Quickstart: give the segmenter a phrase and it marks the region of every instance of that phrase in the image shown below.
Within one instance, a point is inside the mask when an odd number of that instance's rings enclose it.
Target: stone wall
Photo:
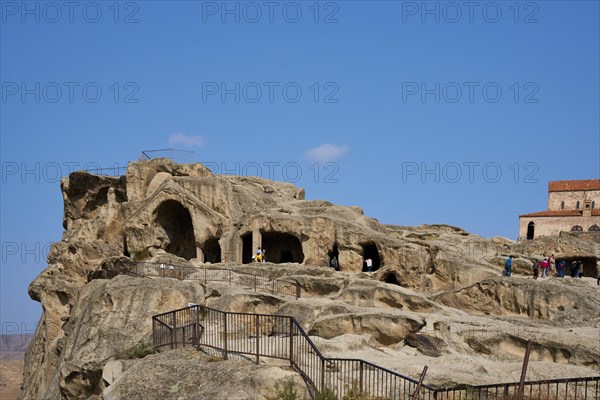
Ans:
[[[562,216],[560,217],[521,217],[519,227],[519,240],[527,238],[528,223],[533,222],[535,225],[535,229],[534,238],[545,236],[556,236],[560,234],[560,232],[568,231],[570,232],[573,226],[578,225],[582,227],[583,231],[588,231],[591,226],[595,224],[600,226],[600,216],[591,216],[587,217],[581,216],[566,217]]]
[[[564,209],[567,210],[571,209],[572,210],[577,209],[576,204],[579,200],[579,209],[583,209],[584,200],[591,200],[595,202],[595,209],[600,208],[600,190],[595,190],[591,191],[571,191],[549,192],[548,197],[548,210],[561,210],[561,202],[564,202]]]

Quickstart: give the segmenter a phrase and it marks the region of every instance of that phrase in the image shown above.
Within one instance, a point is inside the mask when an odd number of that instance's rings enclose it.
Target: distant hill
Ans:
[[[0,359],[4,360],[13,359],[22,359],[27,348],[33,337],[33,334],[17,334],[15,335],[0,335]]]
[[[0,335],[0,399],[5,400],[15,400],[20,396],[22,392],[20,388],[23,380],[23,375],[24,355],[27,348],[33,337],[33,334],[18,334],[14,335]]]

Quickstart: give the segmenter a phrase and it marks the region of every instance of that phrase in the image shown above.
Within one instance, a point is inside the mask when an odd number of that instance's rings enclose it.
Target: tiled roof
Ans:
[[[582,210],[548,210],[544,211],[538,212],[520,215],[520,217],[571,217],[582,216]],[[592,212],[592,216],[600,216],[600,210],[594,209]]]
[[[600,178],[595,180],[574,180],[552,181],[548,182],[548,192],[573,191],[598,190],[600,190]]]

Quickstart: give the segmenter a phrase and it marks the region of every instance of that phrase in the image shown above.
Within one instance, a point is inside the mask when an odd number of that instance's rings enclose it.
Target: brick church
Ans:
[[[558,236],[562,231],[581,232],[585,231],[594,232],[600,232],[600,179],[595,180],[576,180],[552,181],[548,183],[548,210],[520,215],[519,234],[519,239],[531,239],[543,236]]]

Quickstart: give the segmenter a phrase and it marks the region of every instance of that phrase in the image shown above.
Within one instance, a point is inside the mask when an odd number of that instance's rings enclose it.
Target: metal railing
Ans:
[[[193,159],[195,155],[195,151],[170,148],[166,149],[159,149],[145,150],[141,151],[141,158],[145,160],[150,160],[156,158],[166,158],[182,163],[191,163],[195,162]]]
[[[299,282],[282,279],[273,279],[269,277],[250,273],[236,271],[231,269],[223,268],[201,268],[177,265],[165,263],[147,262],[139,262],[132,265],[128,270],[129,275],[148,277],[166,277],[184,280],[194,279],[204,283],[213,282],[218,282],[248,287],[258,291],[264,291],[272,293],[276,293],[300,298],[301,294],[301,290]]]
[[[519,397],[518,392],[519,383],[505,383],[437,389],[437,400],[472,400],[512,400],[516,399],[531,400],[600,400],[600,376],[595,377],[575,378],[535,381],[525,382],[525,385],[522,397]]]
[[[411,400],[511,400],[517,399],[530,400],[600,400],[600,376],[594,377],[525,382],[525,389],[522,398],[517,395],[519,382],[472,386],[464,385],[447,388],[436,388],[422,384],[411,378],[361,359],[329,358],[322,354],[296,319],[289,316],[219,311],[199,304],[158,315],[153,317],[153,342],[156,348],[174,348],[192,346],[221,356],[226,359],[232,355],[250,357],[258,364],[260,357],[265,357],[288,360],[291,367],[300,373],[313,391],[320,392],[327,388],[333,390],[339,398],[353,391],[368,399]]]
[[[153,341],[156,348],[173,348],[193,346],[218,354],[226,359],[232,354],[248,356],[258,363],[261,357],[265,357],[288,360],[292,368],[299,372],[313,390],[320,392],[326,388],[333,389],[340,397],[353,390],[375,397],[397,400],[410,398],[417,386],[418,381],[364,360],[356,359],[328,358],[322,354],[295,318],[289,316],[232,312],[226,312],[198,305],[153,316]]]

